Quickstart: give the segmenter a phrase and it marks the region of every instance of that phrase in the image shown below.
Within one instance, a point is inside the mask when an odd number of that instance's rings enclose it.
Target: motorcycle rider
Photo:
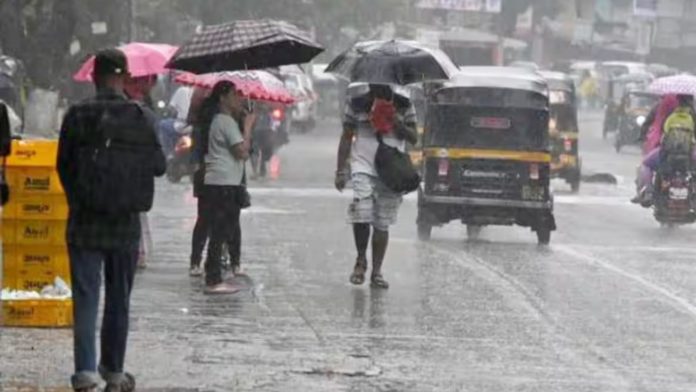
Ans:
[[[652,205],[653,181],[653,174],[667,154],[672,154],[683,150],[692,157],[692,161],[696,163],[696,151],[694,147],[694,134],[696,130],[696,113],[694,109],[694,97],[690,95],[676,95],[677,106],[666,116],[664,111],[669,109],[669,100],[663,100],[664,105],[657,112],[655,123],[664,118],[660,130],[659,142],[644,158],[639,180],[641,188],[638,200],[642,206],[647,207]]]
[[[272,114],[274,109],[270,104],[259,102],[256,111],[258,115],[252,136],[252,144],[253,148],[251,160],[254,177],[258,177],[265,178],[267,173],[267,165],[274,153],[275,142],[274,121]]]

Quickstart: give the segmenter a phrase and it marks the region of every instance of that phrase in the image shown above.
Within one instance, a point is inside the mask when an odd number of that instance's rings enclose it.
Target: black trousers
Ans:
[[[221,261],[223,243],[228,242],[230,259],[233,266],[239,265],[241,253],[241,234],[240,217],[243,186],[226,186],[206,185],[203,190],[204,208],[207,221],[210,225],[210,239],[205,269],[206,275],[206,284],[211,285],[222,283],[222,273],[223,267]]]
[[[211,224],[211,215],[209,211],[210,207],[201,190],[198,194],[197,211],[197,217],[192,236],[192,248],[190,260],[191,262],[191,267],[196,267],[201,265],[203,252],[210,236]]]

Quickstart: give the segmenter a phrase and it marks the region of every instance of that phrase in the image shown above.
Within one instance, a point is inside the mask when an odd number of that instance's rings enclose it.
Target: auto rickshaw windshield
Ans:
[[[576,108],[574,106],[564,105],[551,105],[550,110],[550,116],[552,119],[551,123],[554,124],[555,131],[564,132],[578,132]]]
[[[543,94],[520,90],[472,88],[457,88],[439,92],[427,110],[425,147],[453,147],[540,151],[547,149],[549,115],[547,98]]]
[[[648,95],[641,95],[633,94],[629,96],[628,107],[634,109],[643,109],[645,108],[650,109],[658,102],[658,98],[654,96]]]

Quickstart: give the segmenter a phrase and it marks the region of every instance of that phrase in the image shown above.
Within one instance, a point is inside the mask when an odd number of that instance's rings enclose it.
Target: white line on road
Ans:
[[[586,249],[613,252],[620,252],[643,253],[647,252],[681,254],[692,254],[696,253],[696,248],[692,247],[676,247],[654,246],[642,246],[633,244],[619,245],[589,245],[577,243],[567,243],[562,246],[575,248],[580,247]],[[554,244],[558,244],[556,241]]]
[[[589,254],[584,253],[565,245],[554,245],[552,249],[565,253],[570,256],[589,264],[598,266],[629,279],[641,285],[648,290],[663,296],[670,300],[676,309],[684,311],[696,319],[696,306],[684,298],[673,293],[666,288],[648,280],[639,275],[625,270],[609,262]]]

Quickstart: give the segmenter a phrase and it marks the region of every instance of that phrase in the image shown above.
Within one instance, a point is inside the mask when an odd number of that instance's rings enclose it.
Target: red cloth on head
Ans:
[[[384,135],[391,133],[394,129],[396,109],[392,102],[379,98],[374,100],[370,114],[370,122],[377,133]]]

